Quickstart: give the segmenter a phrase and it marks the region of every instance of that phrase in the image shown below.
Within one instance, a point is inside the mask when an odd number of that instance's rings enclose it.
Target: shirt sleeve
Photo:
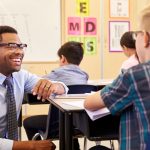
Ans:
[[[0,138],[0,150],[12,150],[13,144],[13,140],[6,139]]]
[[[124,74],[120,74],[116,80],[111,84],[107,86],[106,86],[102,89],[100,93],[103,100],[105,104],[113,115],[119,113],[129,106],[132,105],[134,97],[133,90],[133,84],[131,78],[128,73],[122,73]]]
[[[67,94],[69,89],[68,88],[64,83],[59,81],[60,82],[56,81],[50,81],[53,83],[58,83],[62,84],[65,90],[65,93],[63,94]]]
[[[37,76],[37,75],[29,73],[30,72],[26,72],[26,79],[25,90],[26,92],[31,93],[31,91],[38,81],[39,80],[43,78],[45,77],[42,77],[42,78]],[[48,79],[49,80],[53,83],[60,83],[64,86],[65,92],[64,94],[67,94],[68,93],[68,89],[66,85],[62,82],[59,82]]]

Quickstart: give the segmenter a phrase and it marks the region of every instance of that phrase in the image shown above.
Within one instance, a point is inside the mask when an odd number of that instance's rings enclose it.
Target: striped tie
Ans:
[[[17,125],[18,127],[17,122],[16,106],[16,104],[14,95],[14,91],[12,83],[12,78],[8,77],[10,78],[6,78],[4,82],[5,85],[7,85],[7,91],[6,95],[7,105],[7,125],[8,135],[8,139],[17,140],[18,140],[18,132]]]

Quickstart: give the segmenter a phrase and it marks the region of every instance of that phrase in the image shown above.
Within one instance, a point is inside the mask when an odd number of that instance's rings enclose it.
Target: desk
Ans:
[[[62,102],[73,101],[82,100],[84,99],[64,98],[63,96],[63,99],[55,99],[53,100],[49,99],[50,103],[52,104],[59,109],[59,142],[60,150],[72,150],[72,144],[73,120],[73,114],[77,114],[77,115],[82,117],[83,115],[83,118],[80,118],[77,122],[79,123],[75,124],[89,139],[90,135],[90,131],[86,131],[89,130],[90,130],[88,124],[90,122],[86,122],[83,127],[83,123],[86,119],[86,118],[90,119],[89,118],[86,114],[84,109],[77,107],[65,104]],[[96,131],[96,135],[100,136],[105,140],[116,139],[118,138],[119,126],[119,119],[118,117],[114,117],[110,115],[107,116],[102,118],[101,118],[95,121],[96,122],[89,121],[92,122],[92,128],[97,129],[100,131]],[[106,131],[105,129],[107,129],[107,133]],[[79,128],[82,127],[83,129]],[[93,136],[95,134],[94,132]],[[117,134],[117,138],[116,136]]]
[[[65,104],[62,103],[66,101],[71,101],[82,100],[80,99],[70,99],[66,98],[68,99],[62,98],[64,99],[55,99],[53,100],[49,99],[50,103],[52,104],[59,109],[59,142],[60,150],[72,150],[72,139],[73,125],[72,114],[75,112],[84,112],[84,109],[78,107],[72,106]]]

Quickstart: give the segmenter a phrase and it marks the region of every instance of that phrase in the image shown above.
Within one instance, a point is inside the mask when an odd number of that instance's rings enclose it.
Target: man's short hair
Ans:
[[[12,27],[8,26],[0,26],[0,41],[2,41],[2,34],[7,33],[13,33],[18,34],[17,30]]]
[[[82,43],[73,41],[68,41],[70,42],[67,42],[61,46],[57,53],[60,58],[63,56],[61,55],[65,56],[68,62],[69,63],[77,65],[79,65],[81,61],[83,58],[84,51],[82,45]]]

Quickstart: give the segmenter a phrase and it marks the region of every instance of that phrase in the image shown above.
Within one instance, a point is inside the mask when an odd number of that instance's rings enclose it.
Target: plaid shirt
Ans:
[[[101,91],[101,96],[105,104],[109,109],[113,115],[118,114],[122,115],[121,116],[120,125],[120,149],[123,150],[150,150],[150,96],[150,62],[146,62],[148,63],[141,64],[133,67],[127,70],[127,71],[120,75],[118,77],[113,83],[109,85],[104,87]]]

